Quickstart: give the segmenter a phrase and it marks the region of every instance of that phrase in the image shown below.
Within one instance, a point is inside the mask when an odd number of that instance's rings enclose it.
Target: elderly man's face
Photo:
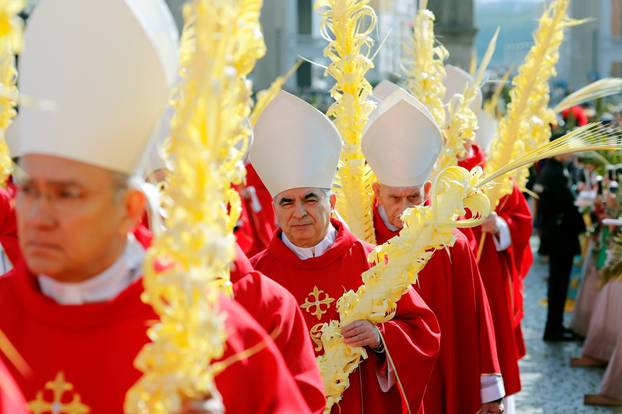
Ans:
[[[31,154],[23,157],[20,162],[23,176],[17,176],[18,191],[16,201],[19,243],[27,264],[33,273],[46,275],[62,282],[77,282],[89,279],[111,266],[123,251],[127,235],[140,219],[144,209],[145,201],[143,194],[138,191],[124,188],[117,175],[110,171],[83,163],[52,156]]]
[[[335,196],[326,194],[323,190],[315,188],[297,188],[281,192],[274,200],[274,206],[277,224],[292,243],[299,247],[312,247],[318,244],[327,234],[331,213],[335,205]]]
[[[383,208],[387,215],[390,223],[395,227],[400,229],[404,226],[401,217],[402,213],[407,209],[422,204],[425,200],[425,192],[424,188],[420,186],[404,187],[393,187],[378,183],[373,184],[374,193],[379,205]]]

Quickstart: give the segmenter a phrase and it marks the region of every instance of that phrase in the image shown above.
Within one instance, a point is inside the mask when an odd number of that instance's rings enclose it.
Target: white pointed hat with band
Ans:
[[[250,151],[250,161],[260,177],[273,197],[289,189],[309,187],[318,188],[331,188],[336,171],[343,143],[339,133],[329,118],[308,103],[289,93],[281,91],[263,111],[254,128],[254,141]]]
[[[398,85],[388,80],[382,80],[373,88],[372,95],[377,101],[381,102],[394,92],[401,88]]]
[[[173,84],[177,77],[178,47],[178,33],[170,12],[163,0],[41,0],[30,17],[25,33],[24,47],[19,64],[19,89],[32,103],[22,106],[18,118],[15,142],[16,155],[45,154],[82,162],[130,175],[136,172],[146,147],[166,108]]]
[[[433,115],[423,103],[403,88],[396,84],[387,80],[383,80],[374,88],[373,93],[374,98],[378,101],[378,105],[373,112],[369,115],[368,125],[371,125],[378,115],[382,113],[394,102],[400,100],[406,100],[416,107],[436,125]]]
[[[401,187],[422,186],[426,181],[442,148],[442,132],[427,109],[415,98],[400,88],[391,94],[382,101],[376,111],[374,118],[368,125],[362,139],[362,149],[367,161],[375,173],[380,183],[395,187]]]
[[[491,115],[485,111],[481,111],[478,116],[478,131],[477,129],[475,140],[477,144],[486,154],[489,150],[493,140],[497,133],[498,121]]]
[[[174,114],[174,110],[172,106],[168,106],[163,115],[159,121],[149,141],[148,146],[143,155],[143,158],[140,169],[143,177],[147,177],[151,174],[159,170],[167,170],[167,161],[164,152],[164,146],[170,137],[171,131],[170,124]]]
[[[450,65],[445,65],[446,72],[446,76],[444,80],[446,91],[443,101],[447,104],[455,94],[463,94],[467,86],[473,83],[475,80],[469,73],[458,67]],[[483,95],[480,88],[478,88],[476,97],[470,105],[472,110],[478,115],[481,110],[483,99]]]

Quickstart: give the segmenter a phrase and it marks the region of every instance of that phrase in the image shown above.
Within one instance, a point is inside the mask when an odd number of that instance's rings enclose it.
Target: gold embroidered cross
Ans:
[[[316,285],[313,290],[308,294],[304,304],[300,307],[313,315],[317,317],[318,320],[321,320],[322,315],[326,313],[330,307],[330,304],[335,301],[324,291],[319,289]]]
[[[65,394],[72,391],[74,387],[72,384],[65,381],[64,373],[61,370],[56,376],[54,380],[46,383],[43,391],[37,392],[36,399],[28,403],[29,408],[33,414],[86,414],[90,413],[90,408],[82,403],[79,394],[72,392],[72,401],[69,403],[62,403]],[[44,391],[52,391],[52,401],[50,402],[44,398]]]

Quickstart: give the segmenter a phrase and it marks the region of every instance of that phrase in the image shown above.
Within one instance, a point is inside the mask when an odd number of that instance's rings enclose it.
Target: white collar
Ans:
[[[293,252],[294,252],[299,259],[304,260],[322,256],[334,243],[336,239],[337,231],[330,223],[327,233],[324,239],[314,246],[309,248],[298,247],[291,242],[283,232],[282,235],[282,242]]]
[[[73,283],[63,283],[44,275],[38,275],[39,285],[43,294],[48,297],[63,305],[79,305],[88,303],[109,301],[114,298],[134,281],[140,277],[145,253],[144,249],[135,239],[133,235],[129,235],[125,250],[113,265],[100,274],[83,282]]]
[[[400,229],[391,224],[388,218],[388,216],[386,212],[383,207],[379,204],[378,205],[378,211],[381,218],[384,224],[390,231],[395,232],[399,231]]]

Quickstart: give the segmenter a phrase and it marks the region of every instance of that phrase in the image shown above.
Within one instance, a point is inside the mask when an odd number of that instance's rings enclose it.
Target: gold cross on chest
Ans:
[[[86,414],[90,413],[89,407],[83,404],[79,395],[71,390],[75,389],[71,383],[65,382],[64,372],[58,372],[54,380],[46,383],[43,391],[38,391],[36,395],[36,399],[28,403],[28,407],[32,412],[32,414]],[[63,403],[63,397],[70,392],[73,399],[68,403]],[[49,401],[44,398],[45,391],[52,391],[52,402]]]
[[[304,302],[301,306],[302,309],[315,316],[319,320],[321,320],[322,315],[326,313],[330,307],[332,302],[335,300],[329,296],[325,291],[321,290],[316,286],[314,286],[313,290],[308,294]]]

